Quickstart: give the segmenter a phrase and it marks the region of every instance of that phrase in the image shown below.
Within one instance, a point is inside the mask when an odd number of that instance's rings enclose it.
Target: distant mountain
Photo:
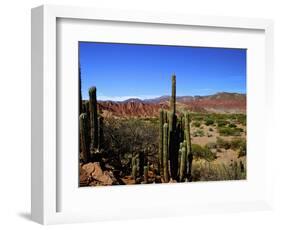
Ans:
[[[176,98],[177,104],[177,110],[180,111],[187,110],[192,112],[213,113],[246,113],[246,94],[235,93],[221,92],[212,95],[204,96],[180,96]],[[158,116],[159,110],[161,108],[165,109],[169,109],[169,104],[170,96],[161,96],[161,97],[149,99],[142,100],[137,98],[133,98],[122,101],[98,101],[98,106],[101,111],[105,114],[110,116],[135,117],[145,117]]]

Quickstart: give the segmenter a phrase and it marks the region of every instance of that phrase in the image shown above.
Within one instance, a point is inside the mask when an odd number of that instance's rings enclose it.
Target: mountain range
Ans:
[[[246,94],[221,92],[212,95],[204,96],[180,96],[176,98],[177,106],[177,111],[187,110],[191,112],[210,113],[246,113]],[[109,116],[126,117],[153,117],[158,116],[159,110],[161,108],[165,109],[169,109],[169,104],[170,96],[162,96],[155,98],[142,100],[137,98],[132,98],[122,101],[98,101],[98,107],[101,112],[105,115]]]

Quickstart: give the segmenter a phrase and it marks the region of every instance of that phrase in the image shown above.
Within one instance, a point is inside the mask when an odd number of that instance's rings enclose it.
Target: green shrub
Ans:
[[[205,123],[207,126],[215,124],[214,123],[214,122],[211,118],[207,118],[205,121]]]
[[[225,120],[217,120],[217,126],[220,127],[225,127],[229,122]]]
[[[236,117],[237,122],[243,125],[244,126],[246,126],[246,115],[244,114],[238,114]]]
[[[216,154],[214,153],[206,146],[203,147],[197,144],[192,144],[192,152],[194,157],[197,158],[201,158],[207,160],[207,161],[211,161],[216,159]]]
[[[216,143],[218,148],[223,148],[227,150],[228,148],[229,150],[231,146],[230,142],[227,141],[219,137],[218,136],[217,141]]]
[[[201,123],[197,121],[195,121],[194,123],[193,121],[193,126],[198,128],[199,127],[201,126]]]
[[[244,129],[238,128],[222,127],[220,127],[219,130],[219,134],[222,136],[239,136],[243,130]]]
[[[235,138],[237,139],[233,139],[230,143],[231,147],[231,149],[235,150],[243,148],[246,144],[246,140],[239,138]]]
[[[231,123],[227,126],[231,128],[236,128],[237,126],[235,124]]]
[[[210,149],[216,149],[217,147],[217,143],[213,142],[210,142],[206,144],[206,147]]]
[[[246,156],[247,151],[246,142],[247,141],[243,142],[241,146],[240,145],[239,150],[238,157],[241,157]]]
[[[195,131],[194,131],[192,135],[194,137],[203,137],[204,135],[204,131],[200,129]]]
[[[217,164],[214,162],[209,162],[195,161],[193,164],[192,171],[192,175],[193,181],[212,181],[233,180],[242,180],[246,179],[246,165],[245,165],[241,162],[242,161],[238,162],[235,161],[230,164]]]
[[[202,121],[203,120],[203,116],[198,114],[192,114],[191,116],[191,120],[196,121]]]
[[[210,132],[214,131],[213,128],[210,127],[209,130]]]

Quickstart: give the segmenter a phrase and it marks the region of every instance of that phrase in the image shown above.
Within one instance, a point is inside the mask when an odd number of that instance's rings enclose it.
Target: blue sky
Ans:
[[[116,100],[121,101],[130,98],[138,98],[142,99],[153,98],[165,95],[170,95],[171,91],[171,75],[175,72],[177,83],[177,96],[196,95],[208,95],[220,92],[231,92],[246,93],[246,49],[211,48],[178,46],[169,46],[147,45],[123,44],[84,42],[79,42],[79,58],[81,69],[82,95],[83,99],[88,99],[88,89],[92,86],[97,86],[97,100]]]

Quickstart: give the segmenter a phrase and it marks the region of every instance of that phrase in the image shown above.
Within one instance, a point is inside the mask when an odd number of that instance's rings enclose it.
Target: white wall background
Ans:
[[[280,47],[281,35],[281,7],[278,0],[199,0],[190,1],[186,0],[134,0],[112,0],[108,1],[86,0],[48,0],[44,1],[30,0],[7,0],[1,2],[0,15],[0,26],[1,30],[0,41],[0,103],[1,107],[0,116],[0,181],[1,185],[0,192],[0,229],[13,229],[20,228],[37,229],[41,226],[30,221],[30,101],[30,9],[41,4],[62,4],[121,9],[128,9],[152,11],[206,15],[217,15],[251,17],[272,18],[275,22],[275,90],[276,98],[280,99],[281,89],[281,79],[277,76],[281,76],[281,51]],[[280,125],[281,111],[279,106],[275,111],[276,127],[276,139],[274,167],[276,179],[275,192],[276,209],[272,212],[243,213],[227,215],[208,215],[161,219],[134,220],[70,225],[50,226],[46,228],[59,229],[76,229],[80,228],[103,229],[171,229],[179,228],[184,229],[273,229],[281,229],[281,182],[280,175],[281,149],[279,144],[280,134]]]

